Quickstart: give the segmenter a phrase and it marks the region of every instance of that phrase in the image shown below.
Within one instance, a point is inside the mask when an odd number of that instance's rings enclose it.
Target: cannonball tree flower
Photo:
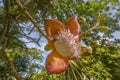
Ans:
[[[52,52],[48,55],[46,59],[45,66],[48,72],[55,74],[61,73],[66,70],[68,69],[69,63],[68,65],[68,60],[75,59],[79,58],[80,56],[80,49],[79,40],[80,26],[79,24],[76,16],[73,16],[65,22],[65,25],[62,24],[59,20],[55,19],[45,19],[45,30],[47,34],[50,38],[50,40],[48,40],[48,44],[46,45],[46,49],[48,50],[52,50]]]

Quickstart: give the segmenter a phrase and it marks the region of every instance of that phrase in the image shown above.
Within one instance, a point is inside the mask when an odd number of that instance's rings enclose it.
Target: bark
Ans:
[[[36,29],[37,27],[37,29],[41,35],[45,37],[47,39],[49,39],[49,37],[43,33],[43,30],[41,30],[39,24],[37,24],[31,15],[26,8],[20,1],[21,0],[15,0],[17,4],[26,16],[34,25]]]
[[[1,39],[0,38],[0,43],[2,47],[1,52],[2,55],[4,60],[5,60],[5,63],[6,61],[9,66],[7,67],[9,67],[11,72],[16,79],[19,80],[23,80],[17,72],[14,65],[8,56],[6,52],[7,46],[8,43],[9,45],[8,41],[9,27],[10,29],[11,16],[9,15],[10,13],[10,0],[3,0],[5,8],[5,16],[4,27]]]
[[[7,39],[6,39],[2,49],[2,54],[4,59],[7,63],[9,66],[11,72],[15,77],[17,80],[22,80],[22,79],[18,73],[17,72],[14,65],[10,59],[7,55],[6,50]]]

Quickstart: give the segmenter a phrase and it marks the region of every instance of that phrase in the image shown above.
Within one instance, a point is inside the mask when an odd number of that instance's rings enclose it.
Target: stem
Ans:
[[[0,42],[1,44],[3,40],[4,40],[6,32],[7,32],[9,24],[7,24],[11,21],[10,20],[6,18],[8,18],[10,17],[8,15],[10,11],[9,8],[9,1],[5,0],[3,0],[5,7],[6,19],[5,23],[6,24],[3,30],[3,32],[1,36],[0,37]]]
[[[17,80],[22,80],[22,79],[18,73],[17,72],[14,65],[10,59],[7,55],[6,50],[8,42],[8,35],[6,34],[9,34],[9,30],[11,19],[10,14],[9,16],[10,10],[10,2],[11,1],[7,0],[2,1],[4,2],[5,8],[5,13],[6,13],[5,17],[4,30],[2,35],[2,39],[0,39],[0,42],[3,42],[1,43],[0,44],[2,44],[1,55],[2,53],[3,58],[7,63],[9,66],[7,67],[9,67],[11,72],[13,75],[13,77],[14,75]]]
[[[21,11],[22,9],[24,13],[30,20],[35,26],[41,35],[45,37],[47,39],[49,39],[47,35],[46,36],[40,28],[39,24],[36,23],[33,18],[25,7],[26,6],[23,6],[21,2],[19,0],[15,0],[18,5],[21,9]]]
[[[79,37],[82,37],[89,32],[95,29],[96,29],[99,24],[100,23],[96,23],[96,25],[90,28],[84,32],[83,31]]]
[[[72,68],[73,75],[75,78],[75,80],[78,80],[76,75],[75,74],[74,70]]]
[[[11,72],[15,77],[17,80],[22,80],[22,79],[17,72],[14,65],[10,59],[7,55],[6,51],[7,39],[6,39],[2,49],[2,53],[3,57],[7,62],[7,63],[9,66]]]

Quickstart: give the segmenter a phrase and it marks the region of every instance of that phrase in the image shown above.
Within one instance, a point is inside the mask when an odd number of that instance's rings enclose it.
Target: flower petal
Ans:
[[[59,33],[57,32],[63,31],[64,27],[63,29],[63,25],[59,20],[55,19],[45,19],[45,29],[47,34],[52,37],[57,34]]]
[[[75,35],[78,35],[80,32],[80,25],[79,24],[76,16],[73,16],[65,22],[66,25],[66,29],[70,30],[71,33]]]
[[[66,70],[67,70],[69,65],[68,64],[68,60],[64,57],[60,55],[59,56],[59,52],[58,54],[56,50],[53,50],[55,51],[51,51],[53,52],[49,54],[46,59],[46,67],[47,71],[53,74],[57,74],[61,73]]]
[[[54,49],[54,41],[52,40],[48,40],[48,42],[45,47],[45,50],[48,50],[46,51]]]

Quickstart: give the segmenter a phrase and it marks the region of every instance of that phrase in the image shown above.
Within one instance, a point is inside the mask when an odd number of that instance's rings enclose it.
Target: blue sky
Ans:
[[[120,31],[117,31],[112,34],[113,35],[115,39],[120,39]]]

